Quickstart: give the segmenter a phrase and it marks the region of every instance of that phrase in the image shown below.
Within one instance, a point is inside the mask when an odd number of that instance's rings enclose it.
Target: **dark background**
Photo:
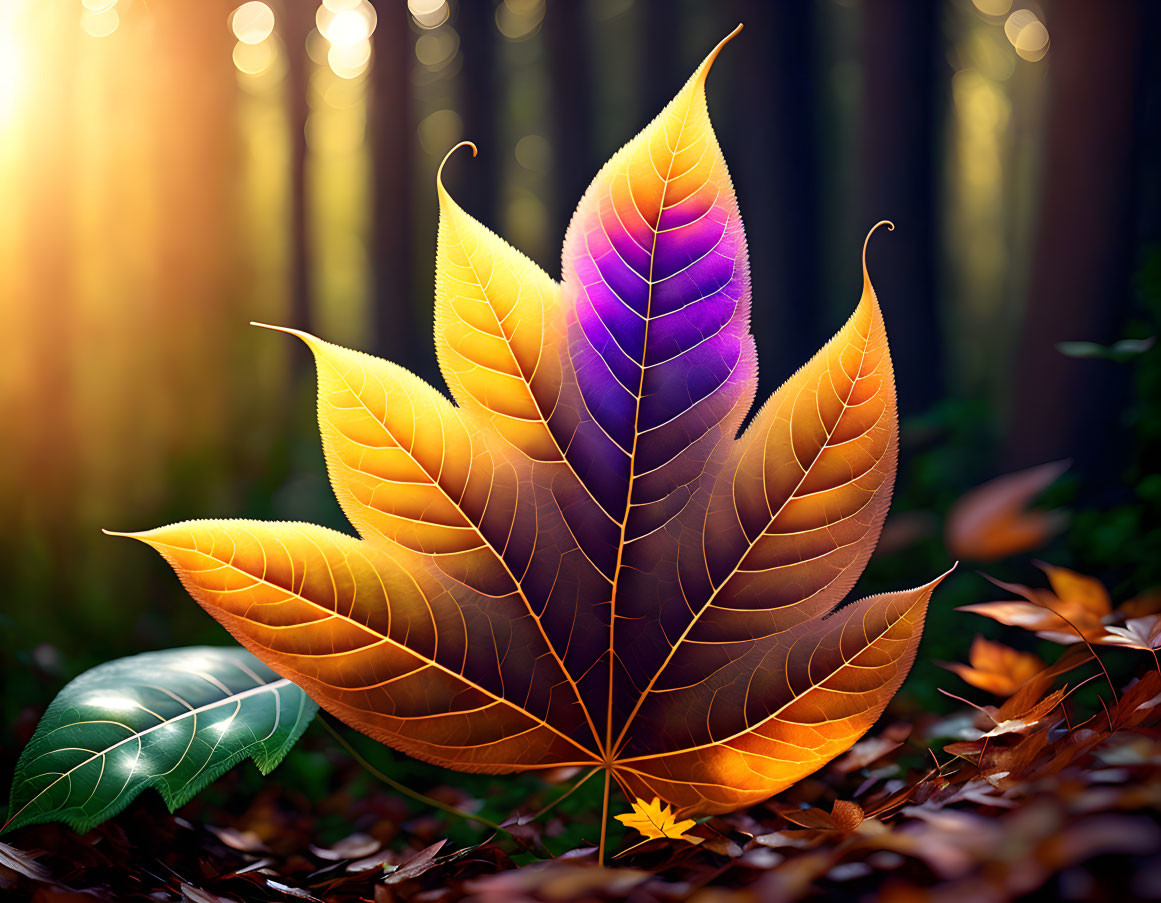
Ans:
[[[15,2],[0,11],[0,623],[3,764],[10,765],[46,703],[66,680],[102,660],[167,646],[230,641],[147,548],[101,535],[205,515],[308,520],[346,529],[327,484],[313,419],[313,373],[291,340],[247,327],[250,319],[285,324],[397,360],[440,386],[431,340],[437,162],[462,137],[480,149],[449,164],[445,182],[464,207],[558,276],[560,244],[574,205],[602,162],[656,114],[713,45],[741,20],[746,28],[717,62],[708,86],[711,114],[734,179],[750,243],[762,398],[835,332],[858,300],[861,240],[874,221],[892,219],[897,230],[877,233],[868,258],[891,339],[903,419],[900,475],[887,543],[859,587],[863,592],[921,584],[954,559],[942,538],[947,508],[968,489],[1000,473],[1065,458],[1073,465],[1043,501],[1071,513],[1070,529],[1041,543],[1036,555],[1104,578],[1118,601],[1161,583],[1161,365],[1157,349],[1111,357],[1063,355],[1056,344],[1155,336],[1161,316],[1161,4],[1144,0],[769,0],[419,0],[378,3],[369,63],[356,35],[332,58],[332,42],[316,30],[314,0],[271,0],[276,30],[260,44],[237,47],[229,1]],[[904,691],[905,704],[939,705],[935,685],[963,687],[929,661],[963,657],[974,630],[998,631],[953,606],[999,597],[968,565],[937,593],[919,666]],[[1042,584],[1027,553],[984,564],[990,574]]]

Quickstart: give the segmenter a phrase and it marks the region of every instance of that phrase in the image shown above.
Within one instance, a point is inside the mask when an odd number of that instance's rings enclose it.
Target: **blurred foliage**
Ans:
[[[1122,365],[1132,370],[1133,395],[1123,415],[1129,440],[1129,465],[1124,474],[1123,484],[1114,501],[1077,512],[1069,538],[1069,551],[1081,567],[1106,570],[1115,576],[1114,595],[1125,598],[1161,586],[1161,506],[1161,349],[1153,341],[1142,352],[1125,360]],[[1144,343],[1161,335],[1161,245],[1150,248],[1135,281],[1137,308],[1126,329],[1130,338]]]

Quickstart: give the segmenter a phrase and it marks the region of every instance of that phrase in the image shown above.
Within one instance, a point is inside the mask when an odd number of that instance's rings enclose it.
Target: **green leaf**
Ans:
[[[1151,349],[1155,343],[1155,336],[1141,339],[1124,339],[1107,346],[1091,342],[1077,341],[1060,342],[1056,344],[1057,350],[1066,356],[1074,358],[1094,358],[1112,360],[1120,362],[1131,360]]]
[[[315,714],[317,706],[297,685],[279,676],[242,648],[191,647],[143,654],[103,664],[75,678],[53,700],[17,763],[5,830],[34,823],[60,820],[81,833],[119,813],[147,786],[159,791],[172,812],[235,764],[250,756],[264,774],[273,769],[293,746]]]

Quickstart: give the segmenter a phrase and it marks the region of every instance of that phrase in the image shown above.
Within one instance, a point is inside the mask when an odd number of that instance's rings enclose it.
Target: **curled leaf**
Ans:
[[[1107,626],[1105,635],[1096,641],[1106,645],[1119,645],[1146,651],[1155,651],[1161,648],[1161,615],[1156,614],[1126,620],[1123,626]]]

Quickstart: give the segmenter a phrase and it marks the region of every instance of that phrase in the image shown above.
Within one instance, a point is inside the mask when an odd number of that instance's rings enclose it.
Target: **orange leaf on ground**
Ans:
[[[1029,504],[1068,469],[1069,461],[1057,461],[999,477],[968,491],[951,508],[945,529],[946,544],[953,557],[976,561],[991,561],[1040,548],[1067,524],[1067,516],[1064,512],[1029,509]]]
[[[943,665],[958,675],[969,684],[999,696],[1010,696],[1045,667],[1045,663],[1036,655],[1019,651],[999,643],[977,636],[973,642],[969,654],[970,665],[951,663]]]
[[[1073,644],[1084,640],[1094,642],[1104,635],[1103,619],[1112,615],[1112,606],[1107,592],[1100,582],[1064,568],[1041,564],[1054,591],[1011,584],[989,578],[995,585],[1023,597],[1026,601],[1005,601],[973,604],[959,607],[960,611],[969,611],[989,617],[1001,623],[1032,631],[1042,638],[1064,644]]]

